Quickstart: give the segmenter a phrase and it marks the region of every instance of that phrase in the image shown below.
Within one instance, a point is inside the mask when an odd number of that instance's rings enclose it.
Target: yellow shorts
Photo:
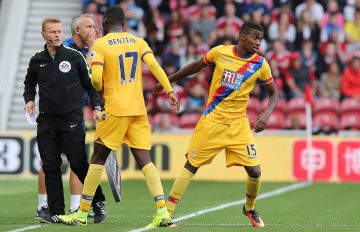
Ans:
[[[147,115],[135,116],[116,116],[103,112],[104,117],[102,117],[106,119],[100,119],[96,128],[95,135],[95,141],[100,138],[101,142],[107,147],[113,150],[118,150],[123,143],[130,147],[140,149],[151,150],[151,143],[150,126],[148,120]]]
[[[237,166],[255,166],[260,164],[259,155],[257,152],[252,132],[247,118],[245,118],[238,124],[222,124],[209,120],[204,116],[202,116],[197,125],[193,133],[187,152],[188,161],[195,167],[200,167],[211,163],[214,158],[221,150],[225,149],[226,161],[226,167]]]

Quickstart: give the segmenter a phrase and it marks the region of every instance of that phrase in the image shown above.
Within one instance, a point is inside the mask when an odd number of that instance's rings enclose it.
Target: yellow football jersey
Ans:
[[[103,65],[103,98],[105,102],[105,110],[112,115],[121,116],[133,116],[146,114],[146,109],[144,101],[142,85],[142,71],[141,62],[145,54],[152,53],[152,51],[144,40],[126,32],[119,32],[115,33],[110,33],[96,40],[91,52],[92,61],[91,63],[92,67],[95,65]]]
[[[254,54],[250,57],[243,58],[238,55],[235,49],[236,45],[220,45],[210,50],[204,57],[204,62],[210,65],[215,65],[215,67],[210,88],[208,102],[204,114],[209,119],[220,123],[229,124],[236,124],[240,122],[242,117],[246,117],[246,110],[250,93],[255,86],[257,80],[259,79],[263,85],[273,82],[273,80],[268,62],[261,56],[257,54]]]

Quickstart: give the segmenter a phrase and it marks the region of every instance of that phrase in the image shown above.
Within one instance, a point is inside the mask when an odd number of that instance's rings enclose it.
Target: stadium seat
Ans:
[[[297,113],[305,114],[305,102],[303,98],[293,98],[288,101],[287,106],[288,114],[292,114]]]
[[[315,114],[324,112],[335,113],[337,114],[339,110],[339,101],[335,99],[331,98],[318,98],[314,103],[313,113]]]
[[[360,99],[358,98],[345,98],[341,103],[341,114],[344,114],[354,112],[359,112],[360,108]]]
[[[155,127],[159,127],[160,126],[162,121],[163,121],[165,116],[170,116],[170,119],[173,126],[178,126],[179,122],[179,120],[176,114],[160,112],[161,113],[156,113],[152,118],[152,122]]]
[[[247,108],[248,111],[253,111],[257,113],[259,113],[261,110],[261,103],[259,99],[254,97],[250,97],[249,100]]]
[[[340,124],[340,128],[343,130],[360,130],[360,113],[358,109],[358,112],[349,112],[345,114],[341,115]]]
[[[287,101],[283,98],[279,98],[278,101],[278,103],[274,111],[281,111],[282,113],[286,113],[287,111]],[[268,102],[269,100],[270,99],[266,98],[262,100],[261,104],[262,106],[261,105],[262,110],[264,109],[268,106]]]
[[[338,112],[326,111],[320,111],[316,113],[315,112],[313,119],[313,126],[316,127],[324,127],[332,129],[338,130],[339,126],[339,119],[337,113]]]
[[[182,115],[179,120],[179,127],[182,128],[195,128],[196,125],[198,121],[202,115],[202,113],[186,113]]]
[[[283,112],[279,111],[274,111],[269,118],[268,125],[267,123],[266,129],[284,129],[285,127],[285,114]]]
[[[306,116],[304,112],[292,112],[294,113],[289,113],[286,118],[285,123],[285,127],[289,129],[305,129],[306,127]]]

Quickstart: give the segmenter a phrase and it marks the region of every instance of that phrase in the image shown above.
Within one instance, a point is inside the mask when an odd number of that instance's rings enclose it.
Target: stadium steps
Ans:
[[[81,13],[83,7],[82,0],[31,0],[30,7],[29,7],[27,23],[25,32],[24,41],[21,45],[21,50],[19,62],[18,64],[15,85],[11,105],[10,113],[7,120],[7,130],[15,130],[34,129],[34,126],[27,123],[24,113],[24,103],[23,96],[24,84],[23,84],[30,58],[36,52],[43,48],[44,42],[41,36],[41,22],[44,17],[59,17],[63,23],[65,39],[71,36],[70,29],[70,24],[72,17]]]

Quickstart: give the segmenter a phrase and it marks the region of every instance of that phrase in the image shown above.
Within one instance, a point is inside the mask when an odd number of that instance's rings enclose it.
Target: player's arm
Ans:
[[[142,59],[148,66],[150,70],[154,75],[156,78],[164,88],[168,94],[169,102],[170,106],[171,105],[175,111],[179,111],[179,103],[178,99],[174,93],[170,83],[164,71],[160,66],[156,60],[153,54],[149,52],[145,54]]]
[[[207,65],[203,59],[198,59],[200,60],[191,63],[187,65],[183,68],[178,71],[169,78],[170,83],[173,83],[178,81],[182,79],[192,75],[198,72],[204,67]],[[157,84],[154,88],[153,91],[154,94],[159,94],[162,90],[161,86]]]
[[[264,87],[269,96],[269,100],[268,105],[265,109],[257,118],[255,122],[255,133],[260,132],[265,129],[266,126],[269,118],[272,113],[274,110],[278,102],[278,95],[274,82],[270,82],[270,83],[264,85]]]
[[[158,81],[159,81],[161,85],[165,90],[168,93],[173,92],[173,90],[169,81],[166,75],[166,74],[157,61],[152,53],[148,52],[150,53],[146,53],[143,57],[143,60],[148,66],[150,70]]]

